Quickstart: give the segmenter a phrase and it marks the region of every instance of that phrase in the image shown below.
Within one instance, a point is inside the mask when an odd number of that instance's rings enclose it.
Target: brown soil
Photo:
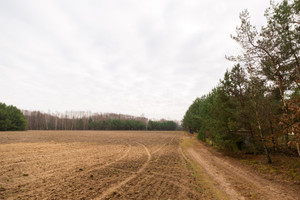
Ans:
[[[220,190],[224,192],[228,199],[270,199],[295,200],[300,199],[300,189],[299,185],[295,184],[284,184],[277,180],[271,180],[237,160],[230,157],[225,156],[215,151],[215,150],[200,142],[198,142],[186,150],[191,158],[198,163],[216,185],[215,186]]]
[[[186,145],[185,142],[191,142],[195,139],[187,137],[181,132],[113,131],[27,131],[25,132],[0,132],[0,199],[299,199],[299,190],[294,187],[286,187],[263,178],[233,159],[221,155],[200,143],[194,145]]]
[[[182,134],[177,132],[95,131],[28,131],[24,132],[0,132],[0,199],[204,199],[212,199],[214,194],[208,194],[195,177],[188,163],[183,157],[179,150]]]

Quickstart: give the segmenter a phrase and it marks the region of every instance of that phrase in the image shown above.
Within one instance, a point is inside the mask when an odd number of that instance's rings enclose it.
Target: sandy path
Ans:
[[[289,189],[279,184],[263,178],[257,175],[251,171],[242,166],[234,162],[229,158],[224,157],[220,157],[214,153],[209,150],[202,143],[197,143],[197,148],[188,148],[187,151],[190,156],[194,160],[202,167],[212,180],[214,182],[215,182],[218,188],[226,193],[229,199],[270,199],[295,200],[300,199],[300,191],[296,192]]]

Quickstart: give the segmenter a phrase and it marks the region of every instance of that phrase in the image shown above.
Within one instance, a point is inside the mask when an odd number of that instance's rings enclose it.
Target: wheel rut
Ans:
[[[112,186],[102,193],[99,197],[95,198],[96,200],[100,200],[105,198],[105,197],[109,195],[113,192],[127,183],[131,180],[135,178],[141,173],[143,172],[149,163],[151,159],[152,156],[149,150],[144,144],[137,142],[137,143],[143,147],[147,154],[147,161],[143,164],[141,168],[133,174],[121,182],[117,184]]]
[[[156,150],[151,153],[154,154],[158,152],[164,148],[165,146],[170,145],[173,140],[174,140],[175,136],[173,137],[172,138],[169,142],[167,142],[162,145]]]
[[[104,168],[109,166],[121,160],[126,157],[129,153],[132,147],[129,143],[129,147],[128,148],[123,155],[113,161],[107,163],[96,168],[99,169]],[[91,169],[94,170],[96,169]]]
[[[217,183],[219,188],[225,192],[230,199],[248,199],[251,197],[257,199],[285,199],[289,200],[300,199],[298,195],[298,198],[294,193],[289,193],[283,189],[281,185],[258,176],[245,168],[241,166],[229,159],[223,158],[218,157],[208,150],[206,149],[204,145],[200,145],[201,148],[197,148],[197,151],[192,148],[187,149],[187,151],[192,158],[201,166],[215,183]]]

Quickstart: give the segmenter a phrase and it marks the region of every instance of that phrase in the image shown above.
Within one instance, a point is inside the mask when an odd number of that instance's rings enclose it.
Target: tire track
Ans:
[[[183,180],[179,177],[177,177],[173,175],[169,175],[165,173],[154,172],[150,171],[152,172],[148,172],[148,174],[144,174],[142,175],[149,178],[153,177],[152,178],[160,180],[165,180],[166,182],[175,183],[173,184],[183,189],[191,191],[193,194],[194,192],[194,191],[189,189],[189,188],[179,184],[179,183],[191,186],[192,187],[200,187],[200,186],[189,182],[185,180]],[[111,167],[111,168],[121,172],[124,172],[130,174],[134,174],[137,172],[133,172],[129,170],[119,169],[120,168]],[[163,178],[161,177],[165,177],[165,179]]]
[[[175,137],[175,135],[170,141],[165,143],[160,147],[156,150],[152,152],[152,155],[158,152],[162,149],[167,145],[170,145],[173,140]]]
[[[260,192],[259,197],[269,199],[285,199],[289,200],[300,199],[299,196],[294,196],[290,193],[287,193],[286,190],[281,188],[281,185],[277,185],[254,174],[239,167],[229,163],[226,159],[224,159],[217,157],[203,147],[200,150],[202,154],[204,154],[212,159],[209,161],[205,161],[205,159],[199,157],[202,155],[198,155],[198,160],[196,161],[203,160],[200,162],[210,165],[210,169],[214,169],[219,175],[219,177],[224,177],[228,183],[231,188],[234,187],[230,184],[236,182],[245,183],[245,187],[249,187],[256,192]],[[188,149],[189,153],[195,155],[194,149]],[[231,180],[225,177],[236,177],[235,179]]]
[[[230,198],[231,199],[244,200],[245,198],[236,191],[231,184],[225,177],[221,175],[216,167],[212,164],[203,160],[199,154],[197,153],[192,149],[189,149],[187,150],[193,159],[194,159],[204,168],[206,172],[213,180],[219,184],[221,189],[225,191],[226,193]]]
[[[139,144],[144,148],[147,153],[148,157],[147,160],[138,171],[134,174],[130,176],[121,182],[109,188],[104,192],[99,197],[95,198],[96,200],[100,199],[104,199],[105,197],[113,192],[127,183],[131,180],[138,176],[138,174],[139,174],[144,171],[147,166],[148,165],[150,161],[152,156],[151,155],[150,151],[148,149],[144,144],[136,142]]]
[[[161,177],[165,175],[159,173],[160,177],[157,177],[157,174],[143,174],[142,177],[138,177],[142,179],[136,183],[136,185],[141,184],[142,181],[144,185],[147,185],[148,189],[147,189],[143,187],[138,187],[140,191],[141,189],[144,191],[156,191],[158,190],[156,182],[157,183],[162,182],[168,185],[172,185],[175,186],[181,190],[180,195],[185,196],[185,194],[189,193],[194,195],[195,196],[199,196],[199,193],[189,188],[190,185],[191,186],[193,186],[185,182],[188,186],[185,186],[184,186],[180,180],[176,181],[170,180],[168,176],[165,176],[165,178]]]
[[[185,156],[183,152],[181,146],[180,148],[179,146],[178,151],[182,156],[184,159],[185,160],[188,162],[189,162],[188,158]]]
[[[176,176],[161,172],[158,172],[150,171],[149,174],[144,174],[142,175],[149,178],[153,177],[152,178],[159,180],[163,180],[167,182],[169,182],[176,186],[180,188],[184,191],[188,191],[195,195],[197,194],[198,195],[195,191],[190,189],[179,183],[184,183],[182,184],[188,185],[192,187],[199,187],[199,185],[193,184],[181,179],[181,177],[176,177]],[[133,172],[129,170],[119,169],[120,168],[111,167],[119,171],[124,172],[131,174],[135,174],[137,172]],[[180,155],[180,150],[185,159],[187,159],[183,153],[182,152],[180,147],[178,148],[178,152]],[[164,148],[161,147],[165,147],[167,143],[163,145],[159,148],[160,150]],[[170,146],[170,144],[175,137],[173,137],[171,141],[168,142]],[[182,169],[178,167],[177,169],[182,171]],[[155,161],[155,160],[152,160],[151,162],[152,164],[152,161]],[[165,179],[163,178],[161,177],[165,177]],[[155,159],[158,160],[159,158]],[[153,157],[153,152],[152,155]]]
[[[189,193],[196,196],[199,196],[199,193],[196,191],[192,189],[190,189],[190,187],[199,188],[199,185],[192,184],[184,180],[183,180],[179,177],[165,174],[167,173],[160,172],[162,173],[150,171],[148,175],[147,173],[143,173],[142,177],[147,177],[142,179],[145,181],[146,179],[150,180],[157,182],[161,181],[167,183],[171,184],[175,186],[181,190],[181,196],[184,196]],[[175,136],[168,142],[164,144],[160,147],[157,150],[153,151],[152,155],[158,152],[163,149],[168,148],[174,140]],[[160,159],[159,157],[154,160],[151,161],[150,165],[152,162],[153,161],[157,161]],[[130,173],[133,173],[131,172],[127,171]],[[184,184],[184,185],[182,184],[183,182]]]
[[[107,167],[121,160],[127,156],[130,151],[132,147],[130,144],[129,144],[127,149],[123,155],[116,159],[110,162],[103,165],[95,164],[88,167],[91,168],[84,173],[90,173],[92,171]],[[121,152],[121,150],[119,151],[118,152],[111,155],[99,157],[102,158],[108,158],[113,157],[117,155]],[[45,173],[46,177],[48,177],[52,175],[55,171],[60,171],[58,170],[50,170],[52,171],[48,171]],[[70,174],[72,174],[71,172]],[[71,177],[70,175],[69,177]]]
[[[126,152],[120,157],[116,159],[115,160],[100,166],[99,167],[90,169],[88,172],[92,171],[96,169],[98,170],[99,169],[107,167],[121,160],[127,156],[130,151],[132,147],[132,146],[130,143],[129,146]]]
[[[190,187],[200,187],[197,185],[195,185],[188,182],[175,177],[175,176],[170,175],[166,175],[162,173],[151,173],[153,174],[146,175],[144,175],[148,177],[152,177],[156,180],[161,180],[172,184],[180,188],[184,191],[187,191],[195,195],[199,195],[198,193],[193,190],[190,189]],[[161,177],[165,177],[165,179],[163,178]],[[174,179],[176,180],[171,180]],[[187,185],[189,186],[184,186]],[[183,185],[184,184],[186,185]]]

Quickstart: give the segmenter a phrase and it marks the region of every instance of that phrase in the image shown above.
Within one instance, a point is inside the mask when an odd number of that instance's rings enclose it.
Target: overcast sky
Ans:
[[[223,56],[238,53],[238,47],[230,37],[235,31],[235,27],[240,24],[239,19],[239,13],[246,8],[250,11],[253,23],[259,26],[265,24],[264,11],[269,5],[269,0],[139,0],[94,0],[85,1],[65,0],[7,1],[1,0],[0,8],[0,101],[10,105],[14,105],[21,109],[59,112],[63,112],[67,110],[122,113],[158,119],[162,118],[181,120],[185,112],[194,99],[208,93],[215,86],[226,70],[234,64],[226,60]]]

